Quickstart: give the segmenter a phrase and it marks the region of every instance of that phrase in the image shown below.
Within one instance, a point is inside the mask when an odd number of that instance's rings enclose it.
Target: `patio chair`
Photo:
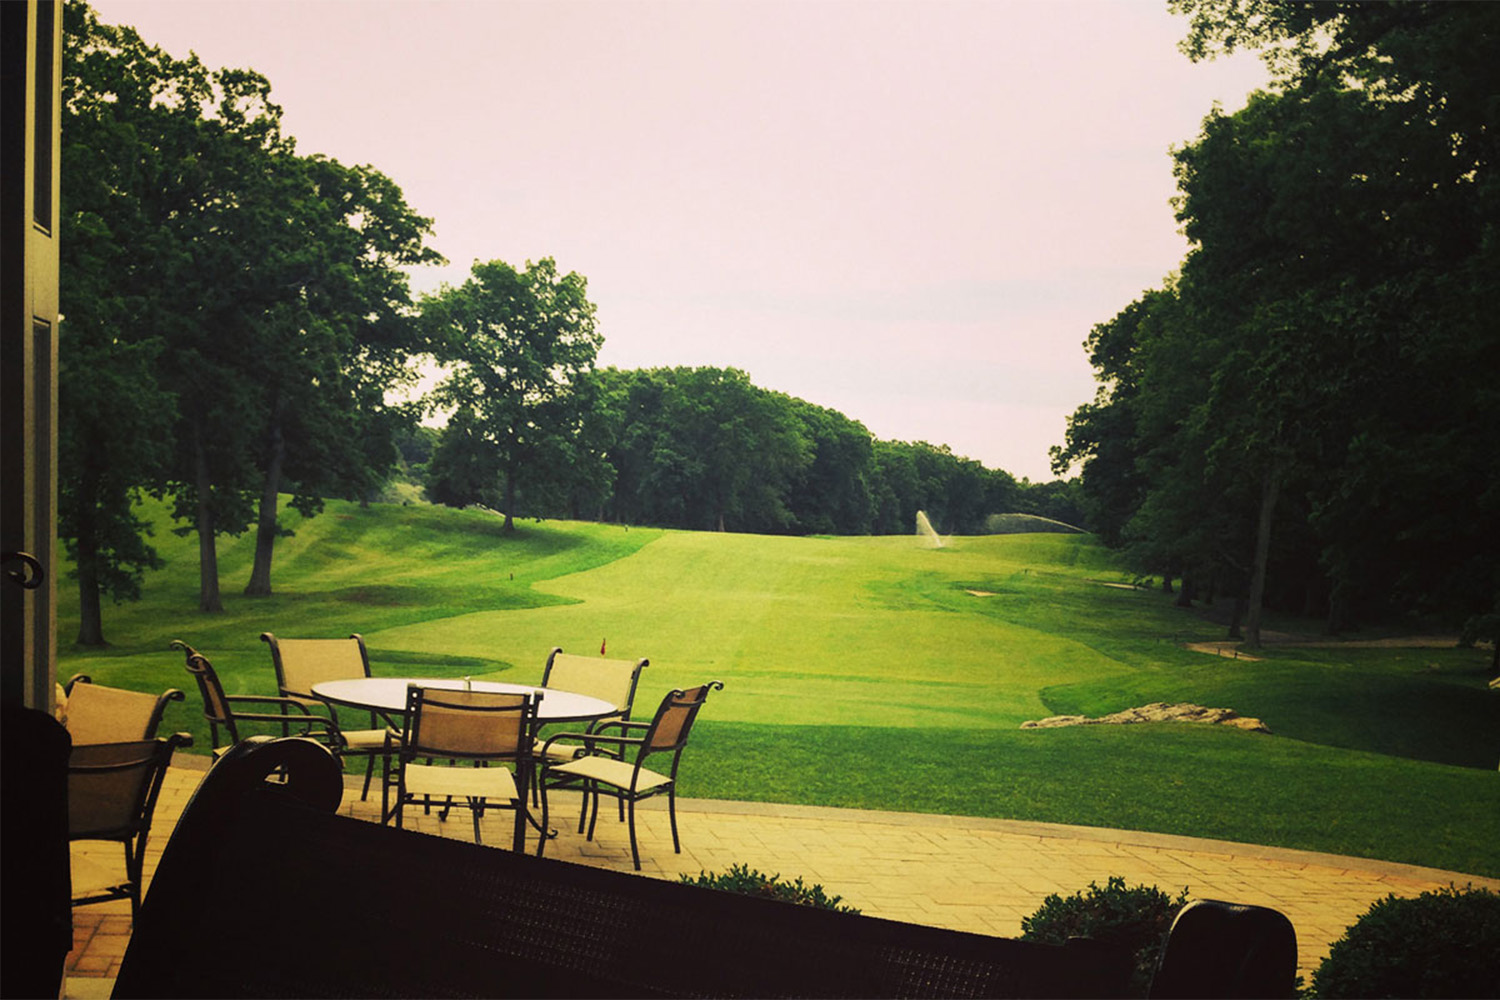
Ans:
[[[164,739],[77,745],[70,754],[68,768],[69,843],[94,840],[114,841],[123,845],[124,873],[76,849],[72,858],[72,904],[77,905],[129,898],[133,917],[138,913],[141,901],[143,861],[155,806],[172,755],[178,747],[191,745],[191,736],[183,732]]]
[[[330,717],[339,728],[340,741],[334,749],[340,757],[363,756],[367,760],[361,800],[367,799],[377,757],[385,757],[387,728],[401,728],[388,719],[380,719],[372,710],[369,729],[348,729],[340,725],[336,707],[319,699],[312,692],[312,686],[320,682],[371,676],[368,653],[362,638],[357,632],[346,639],[280,639],[268,631],[259,637],[269,645],[281,696],[312,706],[326,707]]]
[[[404,728],[399,744],[392,735],[388,749],[399,757],[399,766],[393,779],[388,765],[383,784],[382,816],[391,816],[390,793],[394,787],[397,797],[394,809],[397,828],[403,827],[405,805],[418,799],[444,798],[451,804],[463,804],[472,812],[475,843],[482,843],[480,821],[486,808],[515,810],[514,850],[523,851],[526,819],[526,787],[533,775],[532,749],[536,728],[537,703],[542,695],[430,688],[409,685]],[[506,766],[488,766],[508,762],[514,765],[514,776]],[[433,760],[447,760],[449,764],[435,764]]]
[[[329,745],[330,749],[339,745],[341,739],[336,722],[332,718],[315,714],[308,704],[293,698],[257,695],[226,695],[214,669],[207,658],[184,642],[173,639],[168,647],[185,653],[186,668],[196,681],[204,704],[204,717],[209,723],[213,756],[217,759],[231,746],[241,741],[240,726],[246,723],[279,726],[282,736],[299,735],[317,739]],[[239,705],[276,706],[277,712],[240,711]],[[224,727],[229,743],[220,743],[219,728]]]
[[[635,825],[635,802],[666,793],[675,854],[681,852],[675,812],[676,779],[682,753],[695,720],[710,691],[724,688],[719,680],[687,690],[672,690],[663,700],[650,723],[615,721],[595,728],[590,733],[560,733],[548,738],[543,748],[544,756],[554,743],[565,738],[586,739],[590,748],[581,757],[558,763],[544,761],[541,778],[542,816],[538,855],[542,855],[548,836],[548,797],[551,790],[576,787],[583,793],[579,827],[581,833],[592,801],[586,839],[592,840],[598,814],[600,794],[618,799],[627,807],[631,850],[635,869],[641,869]],[[657,754],[671,761],[665,774],[644,767],[646,761]],[[642,732],[640,736],[605,735],[611,729]],[[626,759],[629,747],[635,747],[634,761]],[[612,746],[617,750],[605,750],[597,745]]]
[[[79,674],[72,677],[65,686],[64,724],[75,746],[80,745],[154,739],[168,702],[185,700],[184,692],[173,688],[158,695],[95,684],[89,675]]]
[[[641,671],[650,664],[644,657],[635,661],[565,653],[560,647],[554,647],[549,653],[542,680],[542,687],[583,694],[598,698],[617,706],[618,713],[591,722],[585,731],[591,732],[607,721],[629,721]],[[581,748],[579,744],[557,743],[547,748],[544,733],[536,742],[534,750],[539,765],[543,759],[561,762],[573,759]],[[536,784],[532,785],[533,804],[537,802]]]

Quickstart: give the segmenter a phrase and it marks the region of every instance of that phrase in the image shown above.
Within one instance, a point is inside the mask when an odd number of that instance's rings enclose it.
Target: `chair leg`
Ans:
[[[669,796],[669,813],[671,830],[673,839],[674,853],[681,854],[678,834],[677,821],[675,810],[675,781],[670,787],[668,792]]]
[[[635,815],[635,800],[633,796],[629,802],[628,809],[629,837],[635,871],[641,870],[636,834]],[[624,802],[623,795],[620,802]]]
[[[541,811],[540,827],[538,833],[537,856],[542,858],[548,837],[549,799],[546,787],[539,778],[538,783],[539,787],[532,790],[540,793]]]
[[[597,783],[590,783],[585,794],[585,807],[587,811],[590,792],[592,799],[592,813],[590,817],[586,839],[592,841],[594,836],[599,810],[599,791]]]
[[[368,754],[366,773],[361,795],[361,802],[367,799],[374,771],[374,754]]]
[[[482,843],[480,826],[480,822],[483,811],[482,807],[483,799],[477,799],[469,798],[468,803],[472,815],[475,841],[476,845]]]

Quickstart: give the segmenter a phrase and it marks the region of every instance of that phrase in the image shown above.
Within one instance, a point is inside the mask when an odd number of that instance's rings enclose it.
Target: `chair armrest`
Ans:
[[[65,695],[70,695],[75,684],[80,683],[92,683],[92,676],[85,673],[78,673],[69,678],[63,686]]]
[[[597,724],[597,728],[591,728],[590,735],[595,735],[611,728],[618,728],[622,730],[633,729],[644,730],[649,729],[651,723],[620,720],[609,720]]]
[[[585,745],[589,747],[596,742],[603,742],[622,746],[629,745],[641,745],[645,742],[643,738],[618,736],[617,737],[605,736],[589,733],[573,733],[565,732],[555,734],[548,738],[543,744],[540,755],[544,756],[553,743],[561,739],[570,738],[585,741]]]

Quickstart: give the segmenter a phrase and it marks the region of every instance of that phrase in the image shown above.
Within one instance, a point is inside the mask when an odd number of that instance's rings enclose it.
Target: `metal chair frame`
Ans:
[[[95,684],[90,675],[81,673],[70,678],[64,686],[64,692],[71,706],[75,694],[82,688],[91,688],[98,693],[109,692],[119,700],[118,695],[130,696],[129,701],[141,705],[139,731],[130,738],[145,740],[154,739],[169,702],[185,700],[184,692],[172,687],[161,694],[154,696],[149,693]],[[76,745],[93,742],[118,742],[114,740],[81,740],[74,728],[71,710],[65,724]],[[118,705],[112,707],[113,717],[118,720]],[[154,697],[154,704],[149,708],[145,708],[147,700]]]
[[[361,634],[353,633],[346,639],[280,639],[271,632],[263,632],[259,638],[269,645],[281,697],[293,699],[309,706],[321,706],[327,709],[329,716],[340,729],[339,745],[331,748],[339,757],[364,756],[367,761],[360,801],[367,799],[374,773],[376,757],[385,758],[385,732],[402,728],[391,719],[370,711],[370,730],[346,730],[339,721],[337,707],[317,697],[311,690],[312,685],[297,677],[294,654],[294,670],[287,669],[288,651],[307,643],[322,643],[357,650],[360,671],[336,678],[330,676],[321,679],[340,679],[371,676],[368,651]],[[352,741],[367,737],[358,746]]]
[[[533,747],[537,726],[537,707],[544,693],[516,694],[423,687],[412,683],[408,688],[404,728],[398,745],[393,733],[388,736],[388,750],[398,758],[399,766],[392,776],[388,760],[383,782],[382,815],[387,820],[394,814],[397,828],[404,828],[404,809],[407,802],[422,798],[430,803],[431,793],[412,793],[407,786],[408,771],[420,757],[430,762],[423,768],[442,769],[430,761],[446,758],[452,770],[459,770],[461,760],[482,768],[494,762],[513,762],[515,798],[510,805],[495,805],[484,796],[466,796],[461,790],[449,795],[443,818],[458,797],[472,813],[476,844],[481,842],[480,821],[485,810],[513,808],[516,814],[513,841],[514,850],[523,852],[527,810],[527,787],[533,776]],[[516,717],[514,743],[476,745],[461,739],[429,735],[435,724],[424,731],[424,711],[430,708],[447,715],[493,716],[496,723],[475,729],[491,737],[501,718],[509,714]],[[389,796],[394,788],[397,798],[394,808],[390,805]]]
[[[556,733],[544,742],[543,754],[559,739],[585,739],[590,746],[599,743],[614,745],[614,752],[586,752],[574,760],[556,763],[544,759],[541,781],[542,814],[538,856],[543,854],[546,840],[555,834],[548,829],[549,794],[552,790],[577,787],[583,795],[578,830],[583,833],[587,818],[587,839],[593,839],[601,795],[615,798],[626,808],[632,857],[636,871],[641,869],[635,821],[635,802],[665,793],[668,797],[668,809],[675,853],[681,853],[675,808],[677,776],[681,758],[697,715],[712,690],[722,690],[724,683],[715,680],[691,689],[668,692],[650,723],[616,721],[607,723],[587,733]],[[622,762],[629,747],[636,748],[627,783],[567,770],[580,765],[590,756],[605,757]],[[670,755],[670,767],[665,774],[650,771],[642,765],[656,754]],[[666,781],[642,787],[641,778],[644,773]],[[605,735],[606,730],[617,728],[623,732],[640,731],[641,736]]]
[[[144,857],[155,807],[173,754],[177,748],[192,745],[192,737],[186,733],[177,733],[169,737],[116,743],[83,744],[73,748],[69,759],[68,776],[70,807],[69,841],[92,840],[116,841],[122,845],[126,875],[124,882],[101,890],[72,897],[74,906],[125,898],[130,899],[133,918],[140,910]],[[114,812],[104,826],[80,826],[91,812],[79,798],[88,794],[92,783],[112,779],[122,782],[137,782],[126,806]]]
[[[257,695],[226,695],[214,669],[208,659],[183,641],[173,639],[168,648],[184,651],[186,668],[196,681],[204,704],[203,716],[209,724],[213,754],[217,759],[230,746],[241,741],[239,725],[247,722],[279,725],[283,736],[298,735],[323,739],[332,749],[342,744],[336,720],[315,714],[308,705],[294,698]],[[277,713],[238,711],[235,705],[276,705]],[[218,729],[223,726],[230,740],[227,745],[220,742]],[[300,732],[292,734],[293,726],[300,727]]]

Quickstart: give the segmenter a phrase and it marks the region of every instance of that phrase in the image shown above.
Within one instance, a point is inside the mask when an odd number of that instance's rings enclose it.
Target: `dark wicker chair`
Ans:
[[[169,646],[185,653],[185,666],[197,683],[204,705],[204,718],[208,721],[213,755],[218,758],[231,746],[241,741],[240,726],[247,723],[278,726],[282,735],[301,735],[319,739],[334,749],[342,745],[336,721],[330,717],[315,715],[308,704],[293,698],[256,695],[226,695],[214,669],[207,658],[181,640],[172,640]],[[276,712],[241,711],[239,705],[275,706]],[[228,743],[221,743],[219,733],[221,726],[228,737]]]
[[[74,851],[72,868],[73,904],[77,905],[129,898],[133,917],[140,909],[144,856],[156,802],[174,751],[193,742],[188,734],[180,733],[167,738],[74,746],[69,758],[68,773],[69,842],[97,840],[120,842],[124,855],[124,872],[100,863],[86,853]]]
[[[1123,995],[1132,960],[1128,951],[1090,940],[1051,946],[807,907],[493,849],[336,815],[343,790],[337,765],[329,752],[309,740],[252,738],[229,751],[200,784],[167,844],[131,937],[113,993],[116,998],[313,996],[668,997],[1106,997]],[[327,900],[338,900],[339,919],[329,920]],[[245,863],[255,857],[275,857],[276,865]],[[267,783],[270,773],[285,773],[286,784]],[[209,912],[213,933],[202,933]]]
[[[89,675],[79,674],[72,677],[65,686],[64,723],[75,746],[84,744],[109,743],[154,739],[169,701],[184,701],[183,691],[173,688],[158,695],[95,684]]]
[[[340,723],[336,707],[317,698],[312,691],[313,686],[324,681],[371,677],[368,652],[361,636],[356,633],[345,639],[284,639],[265,631],[259,638],[269,645],[281,696],[301,702],[304,706],[325,708],[339,729],[340,740],[334,749],[341,757],[362,756],[366,758],[365,778],[360,800],[367,798],[374,771],[375,761],[386,754],[387,730],[395,724],[370,712],[368,729],[348,729]]]
[[[694,722],[710,691],[723,689],[722,682],[715,681],[687,690],[675,690],[666,695],[650,723],[615,721],[596,727],[585,733],[559,733],[548,738],[543,749],[544,760],[541,779],[543,836],[539,839],[538,856],[543,853],[548,836],[549,792],[574,787],[583,793],[578,831],[582,832],[587,818],[587,839],[593,840],[600,796],[616,797],[627,809],[631,851],[635,869],[641,870],[635,823],[635,802],[666,793],[675,853],[681,853],[675,809],[677,771]],[[585,740],[588,747],[579,756],[559,763],[545,760],[552,746],[565,739]],[[643,766],[656,755],[666,764],[664,773]],[[623,733],[640,732],[640,736],[608,735],[615,728]]]
[[[526,820],[526,790],[533,773],[532,752],[539,695],[431,688],[409,685],[404,728],[399,744],[392,736],[389,750],[400,756],[395,775],[386,767],[381,815],[391,816],[390,792],[395,791],[394,813],[397,827],[403,827],[405,806],[412,801],[439,799],[471,809],[476,844],[481,842],[480,820],[487,809],[509,809],[515,812],[513,849],[523,851]],[[486,766],[493,763],[513,765],[514,775],[506,766]],[[444,758],[448,764],[432,762]]]
[[[1202,996],[1206,983],[1214,983],[1215,996],[1241,998],[1291,998],[1297,995],[1295,981],[1298,956],[1295,929],[1285,915],[1271,908],[1213,900],[1197,900],[1184,907],[1175,918],[1152,981],[1149,996],[1155,1000],[1181,1000]]]

